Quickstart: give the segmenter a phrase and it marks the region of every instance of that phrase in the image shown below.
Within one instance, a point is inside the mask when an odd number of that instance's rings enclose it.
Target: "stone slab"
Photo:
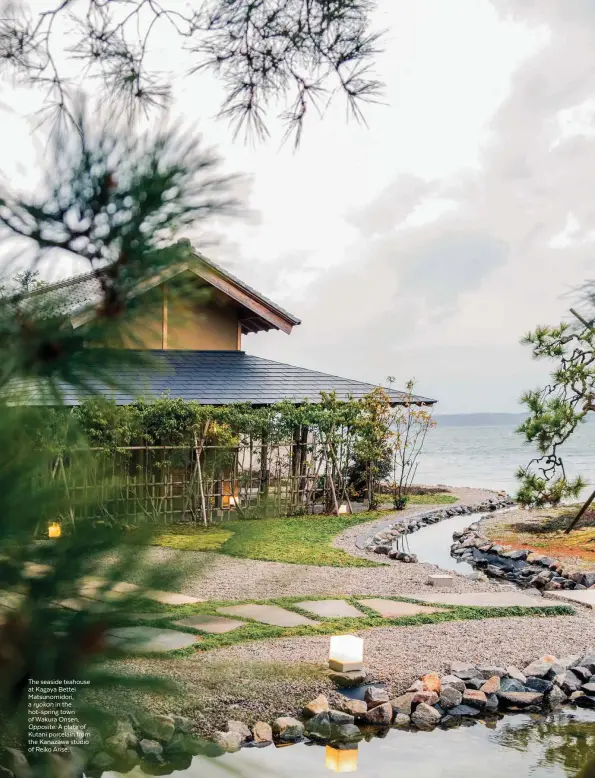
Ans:
[[[110,633],[110,641],[112,645],[134,652],[142,653],[157,652],[165,652],[187,647],[200,641],[200,637],[187,633],[166,629],[144,626],[133,626],[113,629]]]
[[[203,614],[195,614],[195,615],[174,622],[175,625],[195,628],[201,631],[214,634],[220,634],[229,632],[246,625],[246,622],[230,619],[225,617],[221,617]]]
[[[384,618],[394,619],[396,618],[441,612],[441,609],[410,603],[396,601],[379,598],[374,598],[370,599],[362,599],[358,600],[359,603],[368,607],[375,611]]]
[[[165,605],[176,606],[190,604],[194,604],[204,601],[199,598],[179,593],[156,590],[148,590],[142,594],[147,598]],[[104,598],[112,600],[123,598],[132,593],[140,590],[138,585],[122,581],[112,585],[108,591],[104,593]],[[99,578],[85,578],[80,592],[82,596],[90,598],[97,598],[99,589],[106,584],[106,580]]]
[[[543,607],[548,605],[548,601],[541,597],[535,597],[516,591],[502,592],[446,593],[437,592],[429,595],[410,594],[403,594],[404,597],[426,603],[434,603],[443,605],[489,607]]]
[[[304,616],[274,605],[249,604],[230,606],[219,608],[217,612],[227,615],[251,619],[266,624],[283,627],[288,627],[304,625],[315,625],[319,623]]]
[[[575,591],[571,590],[553,591],[548,591],[547,595],[570,602],[582,604],[593,609],[595,606],[595,590],[589,589],[585,590],[581,590]]]
[[[328,618],[341,618],[364,617],[365,615],[351,604],[343,600],[331,600],[305,601],[296,603],[297,607],[321,617]]]
[[[205,601],[203,599],[192,596],[172,592],[155,590],[149,590],[144,594],[147,598],[166,605],[175,606],[190,604],[194,604]]]

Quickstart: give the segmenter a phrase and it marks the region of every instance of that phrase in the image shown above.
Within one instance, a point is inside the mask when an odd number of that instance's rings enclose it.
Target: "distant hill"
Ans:
[[[458,427],[465,426],[518,426],[528,415],[524,413],[471,413],[467,414],[438,414],[434,417],[439,426],[454,426]]]

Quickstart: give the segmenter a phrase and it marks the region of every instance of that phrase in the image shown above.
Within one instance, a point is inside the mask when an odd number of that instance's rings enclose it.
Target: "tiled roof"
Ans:
[[[235,403],[249,403],[253,405],[270,405],[282,400],[319,402],[321,391],[335,391],[339,399],[360,398],[375,388],[374,385],[285,364],[247,354],[241,351],[153,351],[138,352],[150,357],[152,364],[131,369],[120,368],[120,374],[114,376],[115,384],[130,387],[130,391],[112,390],[98,385],[98,392],[114,399],[119,404],[129,404],[140,396],[150,400],[166,393],[187,400],[194,400],[206,405],[223,405]],[[64,387],[67,405],[77,405],[80,399],[70,387]],[[405,393],[394,390],[387,390],[392,402],[397,405],[406,397]],[[414,402],[433,404],[435,400],[415,395]]]

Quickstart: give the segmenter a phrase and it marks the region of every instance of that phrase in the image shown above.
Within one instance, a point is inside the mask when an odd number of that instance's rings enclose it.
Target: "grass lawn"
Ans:
[[[251,641],[264,639],[339,634],[348,634],[370,628],[392,626],[413,626],[436,623],[508,617],[530,617],[535,618],[556,616],[573,615],[575,611],[568,605],[554,605],[541,608],[509,607],[472,607],[439,605],[440,610],[434,613],[428,613],[391,619],[381,617],[377,612],[366,607],[359,602],[362,596],[335,596],[331,599],[344,599],[365,614],[361,618],[322,618],[297,608],[297,603],[303,600],[328,599],[328,596],[275,597],[267,600],[250,600],[244,601],[276,605],[297,612],[315,619],[319,624],[293,627],[280,627],[247,620],[245,626],[224,634],[214,634],[202,633],[197,629],[175,625],[170,622],[198,613],[218,616],[217,609],[229,605],[238,605],[242,601],[209,601],[192,605],[167,608],[151,605],[157,608],[154,619],[144,619],[138,624],[166,627],[199,635],[202,639],[194,645],[171,653],[177,655],[190,655],[194,653]],[[402,597],[388,596],[384,599],[414,602]]]
[[[342,516],[312,515],[294,517],[229,521],[213,527],[173,525],[170,530],[154,539],[153,544],[177,549],[214,552],[242,558],[289,563],[341,567],[375,567],[379,564],[363,558],[354,557],[332,546],[332,538],[356,524],[375,520],[382,516],[382,512],[377,511]],[[412,496],[409,504],[448,504],[456,502],[457,498],[451,494],[423,494]]]

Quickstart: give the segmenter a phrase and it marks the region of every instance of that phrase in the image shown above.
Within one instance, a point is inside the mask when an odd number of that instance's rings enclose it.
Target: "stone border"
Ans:
[[[389,558],[405,562],[418,562],[416,555],[407,553],[399,549],[399,539],[422,528],[456,516],[478,513],[485,513],[512,507],[515,503],[509,496],[503,497],[489,498],[481,502],[470,505],[456,505],[441,509],[434,509],[397,522],[380,532],[368,538],[364,545],[364,549],[370,552],[385,555]]]
[[[523,549],[519,550],[492,542],[487,536],[482,534],[478,522],[459,532],[452,533],[454,542],[451,547],[451,555],[460,561],[464,561],[485,572],[488,576],[513,582],[524,588],[532,587],[539,590],[549,591],[564,589],[576,590],[595,589],[595,571],[583,572],[575,572],[565,569],[560,561]]]

